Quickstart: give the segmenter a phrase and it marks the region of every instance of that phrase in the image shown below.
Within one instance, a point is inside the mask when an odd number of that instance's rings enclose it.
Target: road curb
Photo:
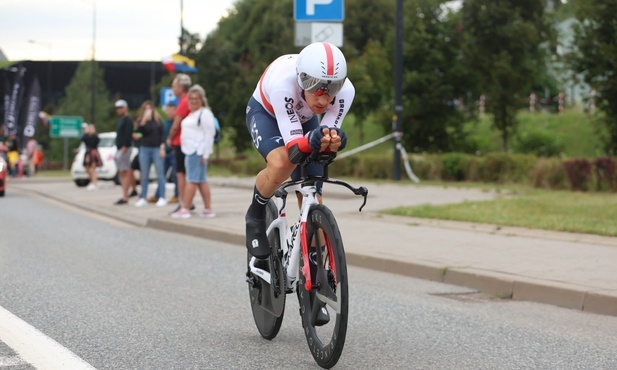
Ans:
[[[349,265],[406,276],[470,288],[498,298],[537,302],[599,314],[617,316],[617,289],[612,290],[593,288],[560,281],[554,281],[462,266],[445,266],[438,263],[423,261],[404,261],[347,252],[346,258]],[[73,202],[40,190],[15,186],[22,191],[38,195],[57,202],[69,205],[81,210],[91,212],[136,226],[140,226],[229,243],[244,248],[244,235],[234,232],[211,228],[206,225],[195,226],[182,223],[182,220],[175,220],[159,218],[149,218],[140,221],[110,210]],[[406,223],[418,222],[414,220],[406,220],[399,216],[376,215],[382,219],[386,219],[391,222]],[[433,220],[425,220],[424,222],[436,228],[443,227],[461,227],[459,224],[452,225]],[[543,235],[549,239],[552,235]],[[487,232],[487,230],[477,230],[481,232]]]
[[[509,299],[521,301],[531,301],[598,314],[617,316],[617,290],[612,291],[594,290],[587,287],[578,287],[572,284],[548,281],[490,271],[461,267],[450,267],[424,262],[407,262],[346,252],[346,260],[348,265],[396,274],[470,288],[501,299]],[[244,248],[244,235],[219,230],[211,229],[206,226],[198,227],[160,219],[148,219],[146,227],[173,232],[230,243]]]

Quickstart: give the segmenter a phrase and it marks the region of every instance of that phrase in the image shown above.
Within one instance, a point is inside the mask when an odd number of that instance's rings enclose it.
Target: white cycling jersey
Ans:
[[[254,98],[276,119],[285,144],[303,135],[302,124],[312,118],[314,114],[302,96],[302,90],[298,83],[296,71],[296,60],[299,54],[288,54],[280,57],[271,63],[262,75],[253,94]],[[350,108],[355,95],[355,88],[348,78],[322,117],[320,125],[325,125],[329,127],[341,127],[342,122]]]

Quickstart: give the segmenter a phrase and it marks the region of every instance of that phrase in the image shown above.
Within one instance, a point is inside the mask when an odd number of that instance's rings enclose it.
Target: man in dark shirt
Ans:
[[[132,176],[131,163],[132,140],[133,126],[133,120],[128,114],[128,105],[126,101],[121,99],[115,102],[115,106],[116,112],[119,117],[116,128],[116,143],[117,151],[115,156],[115,160],[122,188],[122,197],[114,203],[118,205],[127,204],[128,202],[130,183],[130,176]]]

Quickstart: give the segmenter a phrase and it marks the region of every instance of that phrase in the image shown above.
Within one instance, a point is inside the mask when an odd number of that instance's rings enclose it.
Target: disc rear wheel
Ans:
[[[252,255],[247,252],[247,277],[251,307],[255,323],[260,334],[264,338],[270,340],[276,337],[282,324],[285,305],[286,288],[285,287],[285,278],[282,263],[282,251],[277,230],[274,230],[268,237],[272,252],[269,259],[259,263],[258,267],[270,272],[271,278],[269,282],[250,272],[248,265],[252,259]],[[266,210],[266,222],[267,228],[277,216],[277,210],[272,199],[268,204]]]

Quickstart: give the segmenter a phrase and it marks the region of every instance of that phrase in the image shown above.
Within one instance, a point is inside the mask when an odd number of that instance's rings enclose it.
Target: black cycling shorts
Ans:
[[[246,121],[247,129],[255,147],[265,160],[268,154],[274,149],[285,145],[276,120],[257,100],[252,97],[249,100],[247,107]],[[313,118],[302,124],[303,135],[319,127],[319,120],[316,114]],[[323,166],[319,164],[310,164],[307,168],[307,175],[312,176],[319,176],[323,175]],[[291,174],[291,180],[298,180],[301,174],[298,166]],[[318,181],[317,186],[318,193],[322,195],[322,183]]]

